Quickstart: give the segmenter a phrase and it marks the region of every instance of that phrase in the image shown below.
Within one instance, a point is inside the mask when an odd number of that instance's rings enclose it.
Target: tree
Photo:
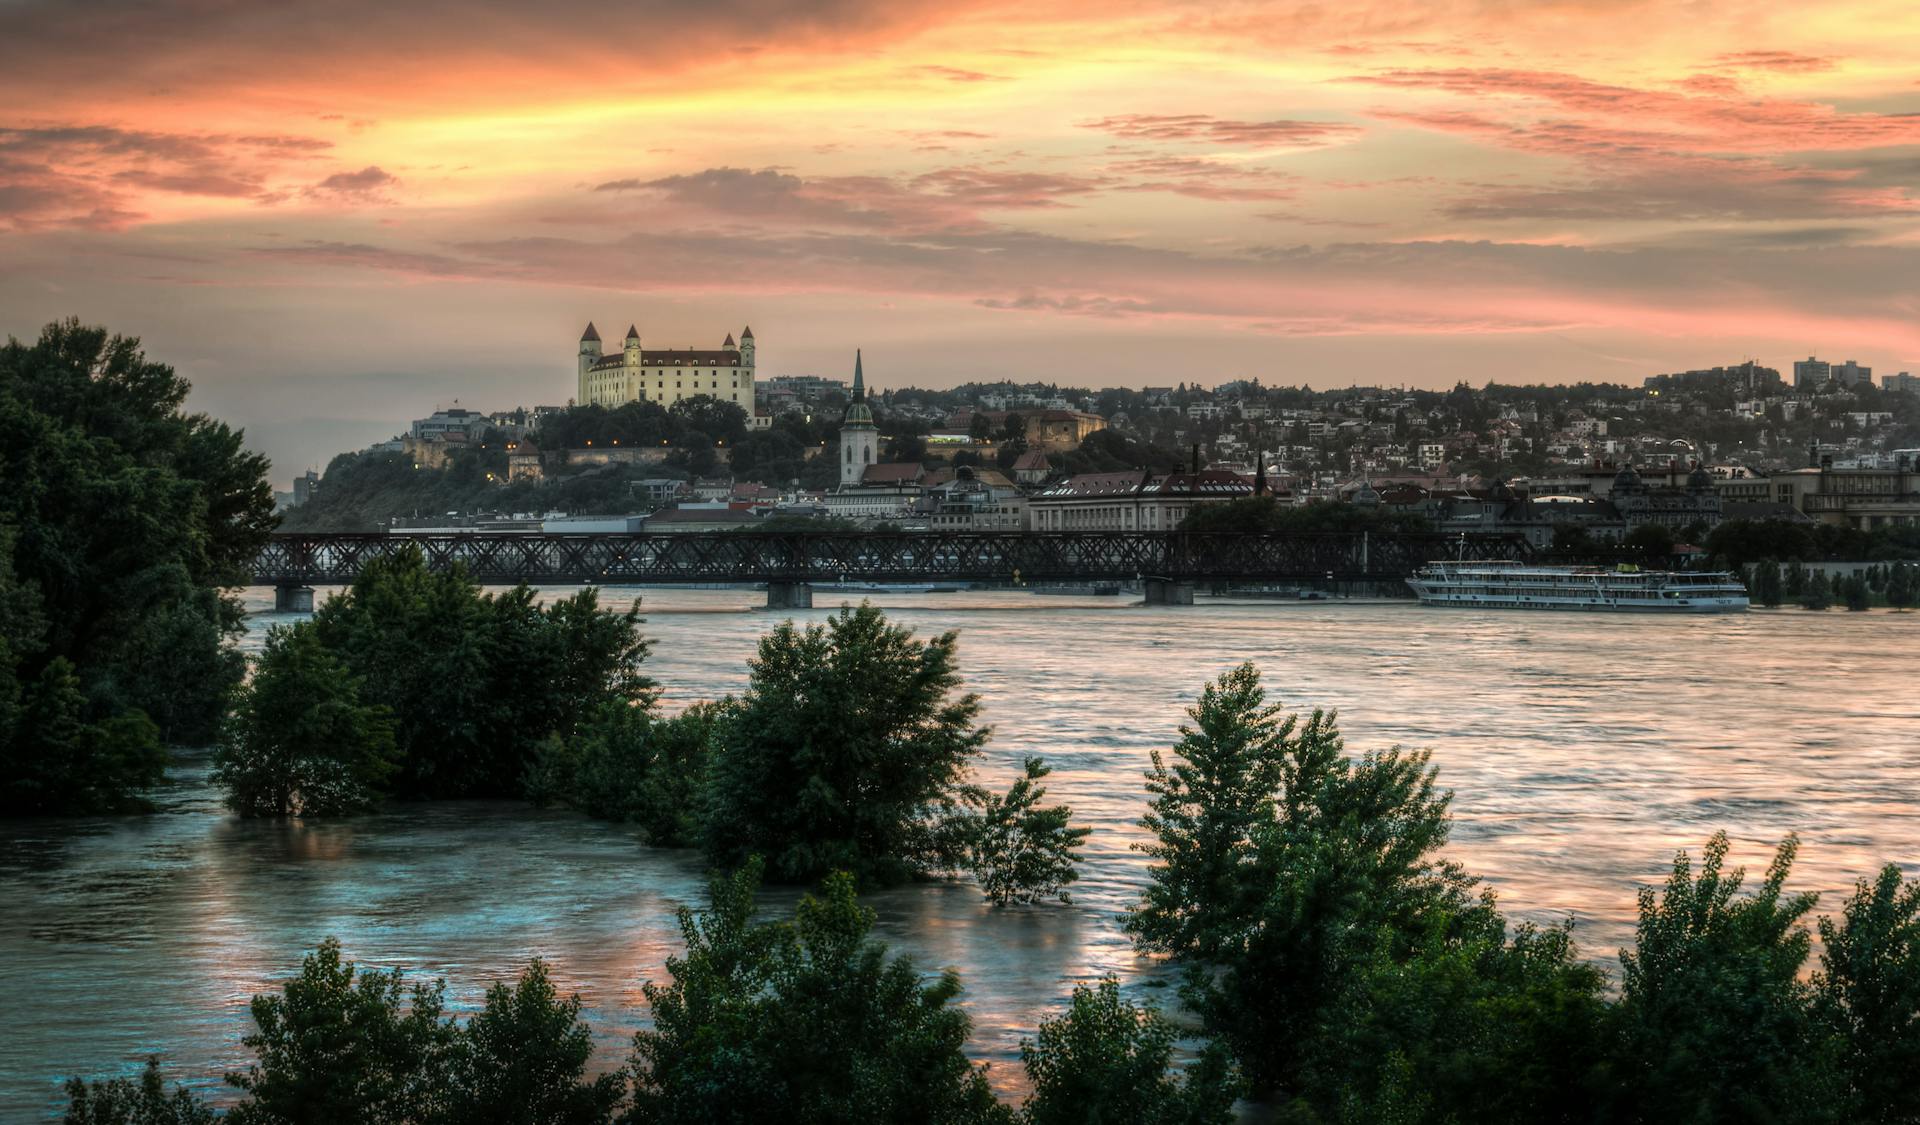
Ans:
[[[256,995],[250,1007],[257,1030],[242,1040],[258,1059],[245,1073],[228,1074],[227,1081],[248,1095],[227,1118],[236,1125],[322,1125],[350,1121],[367,1125],[409,1125],[430,1120],[448,1089],[458,1028],[442,1019],[444,984],[406,986],[400,973],[364,970],[342,959],[338,942],[330,938],[304,960],[300,975],[285,986],[284,995]]]
[[[1381,948],[1402,952],[1438,913],[1461,915],[1480,909],[1468,896],[1473,881],[1436,855],[1448,837],[1450,794],[1438,791],[1427,753],[1391,749],[1348,760],[1333,715],[1316,712],[1304,727],[1265,704],[1256,669],[1244,665],[1204,691],[1178,748],[1186,761],[1170,770],[1158,761],[1148,783],[1156,798],[1146,824],[1157,840],[1145,850],[1162,861],[1127,925],[1141,948],[1172,953],[1189,964],[1183,997],[1230,1050],[1255,1091],[1303,1089],[1329,1013]]]
[[[1898,866],[1887,865],[1872,883],[1861,879],[1839,922],[1823,916],[1817,925],[1821,939],[1821,971],[1815,978],[1819,1016],[1841,1043],[1842,1065],[1851,1092],[1850,1119],[1886,1123],[1920,1121],[1920,1089],[1911,1078],[1920,1071],[1920,881],[1904,881]]]
[[[1784,576],[1784,587],[1786,595],[1797,600],[1805,593],[1808,577],[1808,571],[1803,565],[1796,561],[1787,566]]]
[[[1777,562],[1769,558],[1765,559],[1754,565],[1752,573],[1752,588],[1753,600],[1765,607],[1772,608],[1777,607],[1781,604],[1783,591],[1781,570]]]
[[[1761,885],[1750,895],[1739,897],[1744,871],[1723,869],[1730,843],[1723,832],[1709,840],[1697,876],[1685,852],[1678,853],[1664,890],[1641,889],[1635,949],[1622,951],[1623,991],[1618,1011],[1620,1034],[1616,1074],[1626,1119],[1722,1122],[1761,1120],[1821,1121],[1838,1119],[1839,1096],[1830,1044],[1811,1017],[1810,987],[1799,978],[1812,938],[1801,922],[1818,897],[1812,893],[1787,894],[1784,889],[1798,847],[1791,835],[1780,845]]]
[[[484,1009],[467,1023],[454,1049],[448,1103],[443,1120],[461,1125],[598,1125],[609,1120],[624,1096],[626,1075],[618,1071],[587,1081],[584,1072],[594,1049],[590,1028],[579,1020],[580,997],[559,1000],[544,963],[536,958],[510,988],[501,982],[489,989]]]
[[[1810,572],[1805,582],[1800,601],[1802,608],[1810,610],[1826,610],[1832,605],[1832,595],[1828,577],[1824,571],[1816,570]]]
[[[710,909],[678,913],[686,950],[666,963],[673,983],[645,985],[655,1027],[635,1035],[633,1125],[697,1125],[775,1121],[811,1125],[856,1121],[903,1125],[1008,1122],[1011,1115],[994,1101],[983,1075],[961,1052],[971,1024],[963,1011],[951,1005],[961,986],[952,971],[927,984],[908,957],[888,958],[884,945],[870,938],[874,914],[857,903],[852,877],[837,873],[826,880],[818,897],[805,896],[792,922],[753,922],[759,865],[753,862],[731,876],[714,877]]]
[[[1204,687],[1172,751],[1177,759],[1171,767],[1156,749],[1146,785],[1154,800],[1142,824],[1155,838],[1154,843],[1134,845],[1156,863],[1141,902],[1130,910],[1123,924],[1143,950],[1210,959],[1224,954],[1231,932],[1250,915],[1263,890],[1252,867],[1256,831],[1273,821],[1298,718],[1267,702],[1257,667],[1247,662]]]
[[[89,1083],[75,1077],[66,1083],[69,1106],[62,1120],[65,1125],[214,1125],[218,1119],[211,1108],[184,1088],[176,1086],[171,1096],[166,1092],[157,1057],[150,1057],[138,1081],[121,1078]]]
[[[1868,609],[1871,602],[1871,594],[1866,580],[1859,575],[1853,575],[1840,580],[1839,591],[1849,611],[1860,612]]]
[[[601,609],[592,588],[542,606],[527,586],[487,596],[460,566],[433,573],[416,545],[369,563],[352,587],[323,604],[312,620],[318,639],[363,681],[364,701],[391,709],[400,761],[392,785],[400,794],[418,797],[517,797],[548,736],[568,737],[606,704],[652,705],[652,683],[639,670],[648,648],[639,633],[638,607],[619,613]]]
[[[707,852],[724,865],[764,854],[771,877],[788,883],[817,879],[834,870],[848,870],[864,881],[883,883],[950,870],[958,864],[964,842],[963,805],[978,795],[964,780],[989,732],[974,725],[980,707],[975,695],[956,696],[955,633],[919,642],[908,629],[891,626],[880,611],[865,603],[800,631],[788,621],[763,638],[750,667],[749,687],[729,720],[720,726],[710,778],[704,835]]]
[[[3,708],[16,716],[12,736],[0,742],[0,807],[12,814],[89,813],[128,811],[151,807],[139,794],[161,782],[167,758],[159,743],[158,730],[142,711],[123,712],[97,722],[88,720],[89,706],[76,668],[62,656],[45,664],[37,681],[27,685],[17,701]]]
[[[1095,987],[1075,986],[1066,1013],[1042,1021],[1035,1041],[1021,1042],[1022,1061],[1033,1088],[1021,1118],[1025,1125],[1228,1125],[1239,1086],[1224,1051],[1210,1047],[1180,1081],[1169,1066],[1176,1030],[1154,1008],[1137,1006],[1122,997],[1117,981],[1109,975]]]
[[[529,796],[541,804],[550,801],[567,804],[595,817],[639,824],[648,842],[658,846],[686,847],[698,843],[707,771],[716,726],[730,711],[725,704],[695,704],[673,718],[657,718],[641,707],[613,703],[603,708],[595,722],[571,739],[551,735],[529,780]]]
[[[1889,605],[1897,609],[1903,610],[1913,605],[1916,599],[1916,579],[1920,577],[1916,572],[1916,567],[1906,563],[1894,563],[1891,567],[1886,589],[1886,597]]]
[[[1325,1042],[1316,1048],[1306,1095],[1327,1116],[1350,1121],[1465,1121],[1519,1124],[1587,1121],[1603,1085],[1609,1026],[1604,974],[1579,959],[1568,925],[1543,929],[1524,924],[1511,932],[1497,912],[1490,909],[1434,912],[1408,948],[1381,941],[1326,1020]]]
[[[241,692],[215,757],[214,780],[226,789],[228,805],[244,816],[335,816],[366,810],[377,802],[380,785],[396,766],[392,718],[387,708],[362,702],[362,681],[350,673],[342,661],[322,645],[311,621],[271,628],[252,680]]]
[[[1040,757],[1027,757],[1023,776],[1015,781],[1007,794],[987,799],[969,830],[968,867],[973,871],[987,900],[998,906],[1035,902],[1054,895],[1063,903],[1071,901],[1065,886],[1077,880],[1078,851],[1091,829],[1069,827],[1072,809],[1066,805],[1039,807],[1046,791],[1039,783],[1051,772]]]
[[[265,459],[244,451],[240,434],[213,420],[181,411],[189,385],[166,366],[146,360],[135,341],[69,321],[48,326],[32,346],[10,339],[0,350],[0,424],[10,439],[0,451],[0,601],[7,656],[0,660],[0,745],[11,744],[10,769],[42,778],[65,774],[69,781],[40,793],[73,795],[87,804],[73,807],[0,798],[0,812],[106,811],[139,806],[138,791],[159,781],[161,772],[146,768],[149,752],[128,772],[75,777],[71,761],[37,756],[66,754],[70,745],[13,729],[20,717],[5,701],[27,694],[26,686],[58,679],[64,708],[68,680],[78,693],[80,727],[129,735],[151,719],[154,743],[199,743],[209,739],[245,665],[231,644],[243,617],[237,600],[221,590],[238,583],[275,521]],[[90,770],[107,765],[97,754],[86,753]]]

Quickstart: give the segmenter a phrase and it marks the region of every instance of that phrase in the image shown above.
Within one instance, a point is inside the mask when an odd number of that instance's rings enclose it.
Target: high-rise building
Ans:
[[[1920,376],[1916,376],[1906,372],[1883,376],[1882,381],[1882,388],[1887,391],[1899,393],[1920,394]]]
[[[1793,366],[1794,376],[1794,387],[1799,388],[1808,388],[1826,384],[1831,378],[1831,364],[1810,356],[1806,361],[1795,361]]]
[[[1842,363],[1831,368],[1831,376],[1834,382],[1843,387],[1870,385],[1872,381],[1872,368],[1859,365],[1851,358]]]

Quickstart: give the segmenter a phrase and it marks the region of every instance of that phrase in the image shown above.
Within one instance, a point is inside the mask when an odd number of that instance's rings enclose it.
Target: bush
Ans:
[[[1121,997],[1117,981],[1107,976],[1095,987],[1075,986],[1066,1014],[1041,1021],[1036,1042],[1022,1041],[1021,1058],[1033,1088],[1021,1118],[1028,1125],[1227,1125],[1239,1086],[1224,1051],[1209,1047],[1181,1081],[1170,1072],[1171,1052],[1177,1033],[1153,1007],[1138,1007]]]
[[[922,643],[908,629],[890,626],[880,611],[865,603],[802,631],[788,621],[761,640],[745,695],[718,731],[704,829],[706,849],[722,865],[737,864],[752,855],[765,855],[770,876],[784,882],[809,881],[835,870],[847,870],[864,882],[891,882],[953,870],[964,859],[966,804],[980,798],[963,780],[989,733],[973,725],[980,706],[975,695],[956,696],[955,637],[951,632]]]
[[[970,1027],[966,1014],[951,1004],[961,987],[951,971],[928,984],[907,957],[888,959],[884,945],[870,939],[873,913],[857,904],[852,877],[839,873],[827,879],[818,897],[804,897],[793,922],[753,923],[759,864],[753,863],[730,877],[715,877],[708,911],[679,911],[686,952],[667,961],[671,985],[646,984],[655,1029],[636,1034],[632,1122],[642,1125],[766,1122],[818,1125],[845,1122],[908,1125],[1010,1121],[989,1091],[983,1074],[961,1052]]]
[[[1826,574],[1822,571],[1811,571],[1806,578],[1800,598],[1802,609],[1822,611],[1829,609],[1832,603],[1832,590]]]
[[[227,791],[227,804],[243,816],[334,816],[365,810],[377,802],[379,785],[394,768],[393,727],[388,710],[361,702],[362,684],[322,643],[310,622],[271,628],[252,681],[241,691],[215,757],[214,780]]]
[[[1779,564],[1770,558],[1761,561],[1753,566],[1751,586],[1752,600],[1762,606],[1770,608],[1779,606],[1783,599],[1783,580]]]
[[[1035,902],[1052,895],[1064,903],[1071,901],[1065,886],[1077,880],[1078,851],[1091,829],[1069,827],[1072,810],[1067,806],[1039,807],[1046,788],[1037,784],[1051,772],[1037,756],[1025,760],[1025,775],[1015,781],[1006,795],[986,799],[969,831],[968,867],[973,871],[987,900],[998,906]]]

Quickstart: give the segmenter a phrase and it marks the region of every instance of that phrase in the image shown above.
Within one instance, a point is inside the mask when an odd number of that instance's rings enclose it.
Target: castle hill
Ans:
[[[1651,0],[1635,5],[1041,5],[423,6],[16,2],[0,14],[0,968],[0,1120],[88,1125],[1358,1125],[1920,1124],[1920,224],[1920,16],[1886,7]]]

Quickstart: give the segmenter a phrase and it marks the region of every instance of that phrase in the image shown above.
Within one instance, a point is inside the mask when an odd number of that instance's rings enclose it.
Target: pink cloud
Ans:
[[[1248,121],[1225,119],[1205,114],[1158,115],[1128,114],[1081,122],[1082,126],[1130,139],[1165,141],[1185,141],[1251,147],[1303,147],[1324,145],[1353,138],[1363,132],[1358,126],[1333,122],[1289,120]]]

